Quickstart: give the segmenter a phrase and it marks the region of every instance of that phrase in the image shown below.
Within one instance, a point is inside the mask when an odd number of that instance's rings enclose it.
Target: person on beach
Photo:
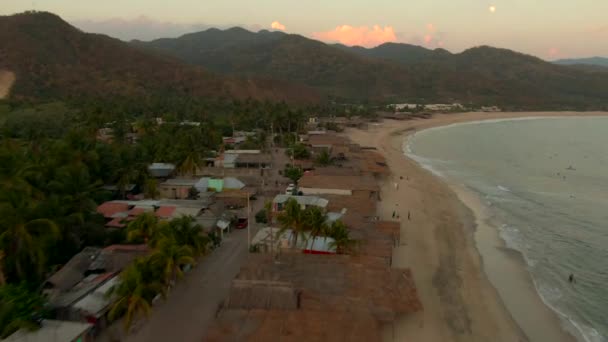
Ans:
[[[570,274],[568,279],[570,283],[576,283],[576,281],[573,274]]]
[[[407,215],[408,221],[411,219],[411,214],[409,210],[408,212],[408,217]]]
[[[394,212],[393,210],[392,217],[393,218],[395,218],[396,214],[395,210]]]

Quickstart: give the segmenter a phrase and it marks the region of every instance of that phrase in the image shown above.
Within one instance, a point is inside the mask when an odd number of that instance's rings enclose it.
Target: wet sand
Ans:
[[[345,132],[353,141],[362,145],[376,147],[386,158],[392,174],[382,187],[379,214],[382,219],[390,220],[394,210],[399,214],[401,222],[401,246],[395,249],[393,259],[394,267],[408,267],[412,269],[424,309],[421,313],[405,317],[385,331],[385,340],[393,341],[575,341],[574,337],[564,330],[557,315],[546,306],[539,297],[519,255],[506,249],[495,228],[490,225],[481,203],[474,195],[459,184],[449,184],[421,167],[414,161],[404,156],[402,149],[405,135],[427,128],[477,120],[543,116],[608,115],[608,113],[535,112],[531,113],[472,113],[437,115],[430,119],[405,121],[387,121],[364,130],[349,129]],[[400,184],[396,190],[394,183]],[[409,211],[411,219],[407,219]]]

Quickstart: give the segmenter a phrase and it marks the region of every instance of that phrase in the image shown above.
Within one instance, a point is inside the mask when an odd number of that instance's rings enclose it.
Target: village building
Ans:
[[[283,211],[285,204],[291,199],[295,199],[300,206],[302,210],[304,210],[312,206],[320,208],[324,210],[327,208],[329,201],[325,199],[315,196],[296,196],[280,194],[273,199],[273,203],[272,208],[274,213],[278,213]]]
[[[379,187],[372,176],[352,176],[330,175],[318,175],[313,172],[304,174],[299,183],[299,190],[305,195],[343,195],[348,196],[352,195],[364,198],[372,198],[377,199],[379,195]]]
[[[146,245],[112,245],[104,248],[87,247],[73,257],[62,268],[47,279],[43,285],[43,292],[48,298],[49,304],[58,319],[77,321],[84,321],[102,326],[106,324],[104,315],[110,303],[108,302],[104,305],[89,305],[92,299],[82,300],[98,289],[100,293],[109,291],[109,287],[100,288],[112,280],[126,267],[139,257],[147,254],[149,250]]]
[[[157,178],[168,178],[172,175],[176,168],[177,167],[173,164],[167,163],[153,163],[148,166],[148,170],[151,176]]]

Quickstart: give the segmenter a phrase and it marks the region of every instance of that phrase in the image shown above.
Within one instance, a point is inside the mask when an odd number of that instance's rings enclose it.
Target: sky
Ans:
[[[454,52],[460,52],[468,48],[481,45],[490,45],[532,54],[547,60],[599,56],[608,57],[608,0],[347,0],[138,0],[0,0],[0,14],[5,15],[31,10],[49,11],[59,15],[72,24],[88,32],[104,33],[125,40],[137,39],[148,40],[164,37],[171,37],[212,27],[225,28],[240,26],[253,31],[264,29],[285,31],[324,41],[371,47],[387,42],[403,42],[434,48],[441,47]]]

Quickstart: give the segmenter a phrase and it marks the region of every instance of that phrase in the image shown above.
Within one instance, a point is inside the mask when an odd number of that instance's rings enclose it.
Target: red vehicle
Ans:
[[[247,218],[240,218],[237,220],[236,227],[238,229],[244,229],[248,227],[248,222]]]

